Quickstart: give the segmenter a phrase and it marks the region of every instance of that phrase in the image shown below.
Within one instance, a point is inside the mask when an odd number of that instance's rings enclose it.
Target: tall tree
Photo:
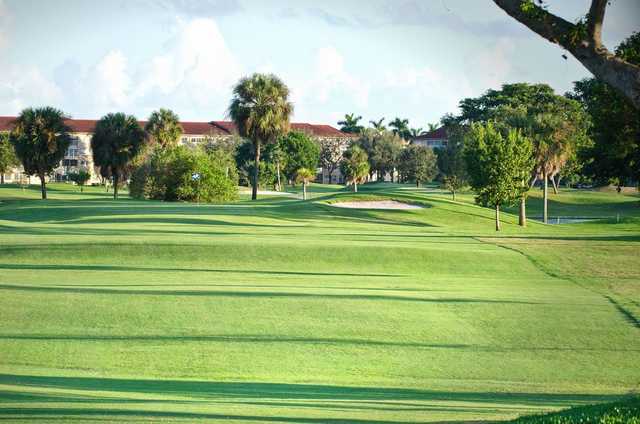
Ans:
[[[5,174],[15,167],[21,164],[16,155],[14,147],[10,141],[8,132],[0,132],[0,184],[5,184]]]
[[[447,145],[443,148],[437,149],[438,167],[443,176],[443,182],[445,187],[450,190],[454,201],[456,200],[456,193],[468,184],[468,178],[464,156],[464,129],[456,125],[447,128],[448,140]]]
[[[46,182],[46,176],[52,172],[54,168],[58,166],[71,142],[70,128],[65,123],[66,117],[62,111],[51,107],[35,108],[28,108],[22,111],[15,121],[9,138],[15,149],[16,155],[20,160],[26,173],[30,175],[36,175],[40,178],[42,199],[47,199]]]
[[[511,129],[505,134],[501,133],[491,122],[484,124],[473,123],[465,141],[465,157],[472,187],[476,193],[476,202],[484,206],[493,206],[495,210],[495,225],[496,231],[500,231],[500,206],[512,204],[521,198],[528,188],[528,181],[533,164],[532,143],[520,130]]]
[[[503,85],[500,90],[489,90],[480,97],[463,99],[460,103],[461,114],[456,117],[448,116],[442,119],[448,124],[467,125],[474,122],[485,122],[492,120],[520,129],[524,135],[533,141],[537,160],[536,165],[532,170],[530,184],[533,185],[539,178],[545,184],[543,177],[552,178],[556,176],[580,145],[584,144],[588,120],[586,114],[577,102],[555,94],[552,88],[545,84],[535,84],[517,83]],[[520,204],[521,216],[525,216],[525,200]],[[553,132],[549,126],[555,119],[556,125]],[[542,133],[548,134],[546,138],[541,136]],[[541,119],[543,115],[551,118]]]
[[[127,168],[143,147],[146,139],[145,134],[134,116],[121,113],[111,113],[102,117],[96,124],[91,142],[94,164],[102,169],[109,171],[113,180],[114,194],[114,199],[118,199],[118,187],[126,175]]]
[[[242,78],[233,88],[233,96],[228,111],[229,115],[236,125],[241,136],[252,141],[254,148],[254,171],[252,189],[252,200],[256,200],[258,191],[261,147],[266,143],[274,143],[277,139],[288,131],[290,124],[289,120],[293,110],[293,106],[289,99],[289,89],[279,78],[271,74],[262,74],[256,73],[250,76]]]
[[[372,126],[375,130],[380,131],[386,130],[386,126],[384,124],[385,118],[383,117],[376,121],[377,120],[371,120],[369,121]]]
[[[417,188],[420,184],[432,181],[436,176],[438,172],[437,159],[432,149],[428,147],[419,145],[411,145],[403,149],[400,155],[399,170],[404,180],[415,182]]]
[[[397,135],[403,139],[408,140],[411,136],[411,132],[409,128],[409,123],[408,119],[401,119],[397,117],[389,123],[389,127],[392,128],[392,132]]]
[[[331,183],[331,177],[335,170],[339,168],[343,152],[346,147],[347,141],[342,138],[330,138],[321,140],[320,145],[320,165],[327,171],[329,178],[329,183]]]
[[[304,133],[297,131],[291,131],[284,136],[279,138],[277,145],[282,153],[283,163],[282,171],[290,183],[296,181],[296,175],[299,169],[316,169],[319,161],[320,151],[320,147],[317,142]]]
[[[145,131],[151,140],[164,148],[169,147],[173,147],[177,145],[183,132],[183,129],[180,123],[178,115],[168,109],[161,108],[157,111],[152,112],[145,126]]]
[[[437,123],[428,123],[428,130],[429,132],[437,130],[439,128],[439,124]]]
[[[344,120],[338,121],[337,125],[341,126],[340,131],[347,133],[357,134],[359,133],[365,128],[357,123],[362,119],[362,116],[357,116],[353,113],[350,114],[345,114]]]
[[[629,99],[636,109],[640,109],[640,66],[615,55],[606,48],[602,41],[602,28],[606,8],[610,0],[592,0],[589,10],[584,17],[574,24],[547,11],[545,2],[538,0],[494,0],[494,2],[508,14],[547,40],[564,48],[586,67],[597,78],[607,83],[618,90]]]
[[[351,145],[344,153],[342,162],[341,163],[341,170],[346,180],[347,185],[349,184],[353,184],[354,192],[358,192],[357,184],[365,180],[369,173],[369,165],[367,153],[357,145]]]
[[[410,138],[414,138],[420,136],[424,132],[423,128],[411,128],[410,131]]]
[[[381,180],[388,172],[393,178],[394,170],[397,166],[398,157],[404,145],[401,138],[390,131],[368,128],[361,132],[360,136],[355,143],[367,153],[371,175],[376,174]]]

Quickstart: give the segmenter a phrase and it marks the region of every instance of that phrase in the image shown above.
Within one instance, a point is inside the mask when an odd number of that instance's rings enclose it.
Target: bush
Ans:
[[[130,193],[134,198],[170,201],[181,201],[218,203],[236,200],[238,196],[237,186],[238,178],[235,164],[230,154],[222,150],[213,150],[208,153],[201,149],[194,149],[182,146],[171,148],[156,148],[148,156],[133,172],[130,184]]]
[[[572,408],[567,410],[558,412],[541,415],[533,415],[519,418],[510,422],[516,424],[575,424],[579,423],[584,424],[640,424],[640,398],[634,397],[623,401],[618,402]]]

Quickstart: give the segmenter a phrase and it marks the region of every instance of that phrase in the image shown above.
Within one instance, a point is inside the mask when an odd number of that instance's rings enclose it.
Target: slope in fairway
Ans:
[[[65,185],[54,186],[49,201],[35,200],[36,192],[0,187],[0,418],[5,422],[149,421],[183,422],[201,419],[224,422],[367,423],[506,419],[522,414],[616,399],[637,388],[640,376],[640,286],[638,197],[604,193],[562,192],[550,204],[568,216],[614,216],[621,213],[624,218],[549,227],[532,221],[527,229],[517,228],[515,216],[507,214],[503,233],[492,232],[492,212],[472,205],[468,194],[455,203],[442,191],[387,185],[365,186],[361,198],[380,196],[420,203],[423,209],[390,211],[333,208],[322,202],[355,197],[335,187],[319,187],[315,201],[306,202],[281,196],[227,205],[199,205],[109,200],[108,194],[92,188],[82,195]],[[536,193],[529,204],[533,216],[540,208]]]

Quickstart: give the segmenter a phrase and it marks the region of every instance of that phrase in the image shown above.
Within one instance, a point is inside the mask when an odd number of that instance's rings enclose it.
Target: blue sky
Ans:
[[[590,75],[574,58],[562,59],[562,49],[547,42],[505,14],[489,0],[361,0],[321,1],[181,0],[0,0],[0,115],[14,115],[27,106],[54,105],[75,118],[98,118],[107,112],[124,111],[145,119],[151,111],[160,107],[172,108],[184,120],[224,120],[233,83],[241,76],[257,71],[277,73],[290,87],[295,108],[294,121],[334,124],[347,112],[362,115],[364,120],[400,117],[409,119],[412,127],[424,127],[448,112],[456,112],[459,100],[511,82],[546,82],[561,93],[571,88],[573,81]],[[640,27],[640,0],[614,0],[607,11],[604,30],[605,43],[611,49]],[[573,22],[588,10],[590,0],[549,0],[550,10]]]

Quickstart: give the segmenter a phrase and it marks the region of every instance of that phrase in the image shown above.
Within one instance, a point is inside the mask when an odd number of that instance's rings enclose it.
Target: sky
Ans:
[[[108,0],[0,0],[0,115],[17,115],[24,107],[55,106],[74,118],[96,119],[109,112],[127,112],[143,120],[160,107],[173,109],[183,121],[225,120],[233,85],[241,77],[256,72],[275,73],[289,86],[294,107],[293,121],[335,125],[347,112],[362,116],[364,123],[384,117],[388,121],[396,117],[408,118],[412,128],[423,128],[438,121],[445,113],[456,113],[459,100],[480,95],[488,89],[515,82],[549,83],[559,94],[571,89],[573,82],[591,75],[574,57],[563,58],[563,50],[541,38],[504,13],[490,0]],[[640,28],[640,0],[613,0],[607,11],[603,30],[605,45],[611,49]],[[573,22],[588,11],[590,0],[548,0],[549,10]]]

